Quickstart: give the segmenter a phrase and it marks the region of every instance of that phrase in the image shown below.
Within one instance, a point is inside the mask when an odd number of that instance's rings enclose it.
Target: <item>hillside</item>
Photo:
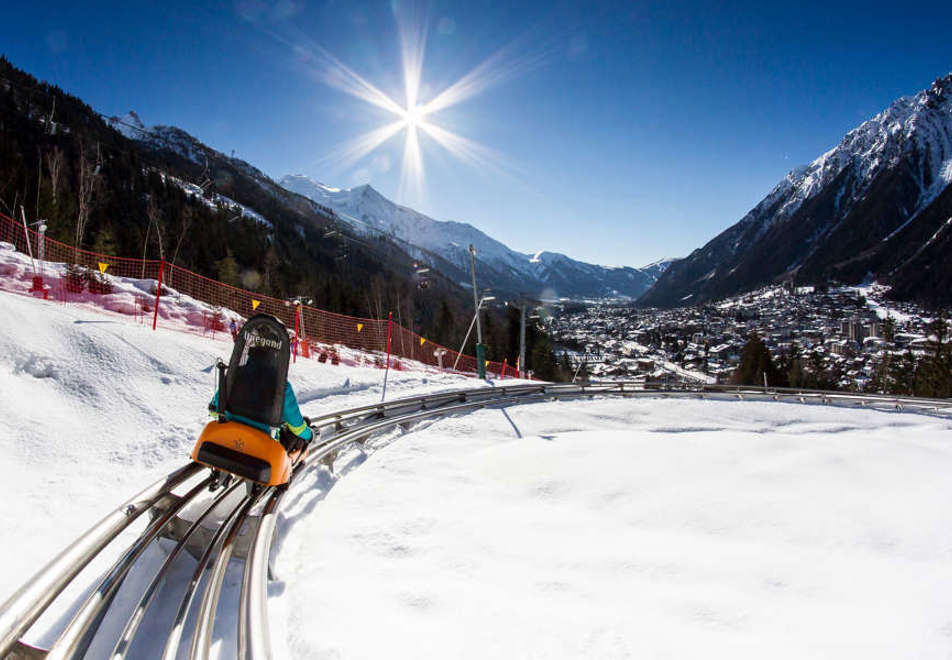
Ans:
[[[929,88],[913,96],[898,99],[890,107],[845,135],[841,143],[807,166],[793,170],[744,218],[678,263],[674,264],[638,302],[647,306],[669,306],[698,303],[748,290],[773,282],[790,281],[800,285],[823,284],[833,281],[850,284],[873,280],[894,286],[895,297],[935,305],[952,303],[952,261],[947,258],[952,239],[948,221],[952,212],[952,74],[936,80]]]
[[[29,75],[0,56],[0,211],[19,219],[22,205],[29,223],[44,218],[51,238],[106,254],[161,258],[211,278],[279,298],[302,296],[313,300],[313,306],[344,314],[384,319],[391,310],[397,322],[442,344],[458,347],[472,318],[472,295],[454,279],[433,271],[423,291],[406,246],[381,235],[368,236],[344,227],[332,209],[282,188],[254,166],[221,153],[176,127],[144,125],[135,113],[105,119],[83,101]],[[519,347],[513,345],[504,308],[487,309],[486,338],[488,359],[514,363]],[[555,378],[555,361],[543,332],[536,330],[530,334],[541,375]]]

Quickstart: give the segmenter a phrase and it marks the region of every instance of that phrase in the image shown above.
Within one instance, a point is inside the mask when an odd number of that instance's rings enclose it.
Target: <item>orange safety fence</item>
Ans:
[[[163,261],[110,256],[71,247],[0,213],[0,242],[10,244],[17,252],[33,256],[12,260],[0,260],[0,290],[67,303],[85,303],[135,317],[139,322],[206,335],[229,331],[232,323],[262,312],[274,315],[299,337],[293,344],[296,356],[330,362],[385,367],[387,346],[388,324],[392,323],[391,367],[396,369],[419,368],[419,364],[470,374],[477,373],[476,359],[435,343],[388,319],[368,319],[343,315],[237,288]],[[517,377],[516,369],[504,363],[486,362],[486,374],[491,378]]]

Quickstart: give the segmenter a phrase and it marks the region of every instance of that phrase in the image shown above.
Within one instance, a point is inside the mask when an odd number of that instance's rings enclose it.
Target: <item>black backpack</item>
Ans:
[[[219,394],[217,411],[221,420],[226,412],[274,428],[279,427],[282,422],[284,396],[290,357],[290,340],[284,325],[273,316],[259,313],[245,323],[238,334],[227,369],[219,362]]]

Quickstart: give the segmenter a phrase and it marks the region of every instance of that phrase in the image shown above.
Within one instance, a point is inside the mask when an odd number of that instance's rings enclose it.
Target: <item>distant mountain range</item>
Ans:
[[[312,206],[306,211],[329,217],[346,226],[347,233],[388,238],[410,255],[459,286],[469,286],[469,244],[476,246],[478,284],[507,296],[592,298],[627,297],[647,306],[668,307],[701,303],[785,280],[796,284],[855,283],[874,280],[892,286],[892,295],[931,305],[952,303],[952,159],[952,73],[916,95],[899,99],[878,115],[846,134],[841,143],[806,166],[793,170],[743,219],[682,260],[665,259],[642,268],[598,266],[552,252],[518,253],[467,223],[436,220],[393,202],[368,185],[347,189],[332,188],[300,175],[286,176],[276,183],[248,164],[214,152],[216,160],[238,170],[288,207]],[[212,150],[175,127],[145,127],[134,113],[109,122],[124,134],[155,149],[171,151],[200,164]]]
[[[894,296],[934,305],[952,303],[952,94],[952,73],[914,96],[900,98],[887,109],[848,133],[840,144],[807,166],[793,170],[752,210],[737,223],[688,256],[672,265],[639,301],[643,305],[667,307],[706,302],[774,282],[791,281],[802,284],[851,283],[874,280],[891,285]]]
[[[467,223],[435,220],[412,209],[396,204],[367,184],[347,190],[329,187],[301,175],[283,176],[280,185],[336,212],[339,218],[357,232],[372,235],[384,235],[401,243],[411,254],[465,286],[470,282],[470,257],[468,247],[471,243],[476,248],[478,285],[509,293],[525,293],[536,297],[615,298],[620,297],[637,298],[651,287],[672,261],[666,258],[641,268],[600,266],[577,261],[562,254],[545,251],[531,254],[517,252]]]
[[[544,251],[532,255],[516,252],[467,223],[435,220],[412,209],[396,204],[367,184],[346,190],[330,187],[301,175],[286,176],[276,183],[252,166],[238,159],[231,159],[210,149],[185,131],[171,126],[146,126],[133,110],[124,116],[110,118],[109,123],[127,137],[155,149],[172,151],[196,163],[228,160],[276,197],[291,197],[283,191],[290,191],[311,200],[317,211],[330,211],[356,234],[383,236],[398,243],[408,253],[462,286],[470,286],[469,244],[476,246],[478,284],[505,295],[526,294],[535,297],[615,298],[624,297],[636,299],[651,287],[673,259],[663,259],[641,268],[600,266],[577,261],[562,254]]]

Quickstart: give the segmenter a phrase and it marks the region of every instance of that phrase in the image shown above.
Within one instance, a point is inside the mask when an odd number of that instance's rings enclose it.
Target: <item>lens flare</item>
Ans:
[[[319,160],[316,164],[342,170],[349,169],[403,131],[405,135],[398,198],[401,203],[422,202],[424,183],[423,146],[420,141],[424,135],[465,164],[484,170],[504,171],[502,156],[484,146],[438,125],[434,115],[483,93],[489,88],[541,65],[550,52],[548,48],[531,48],[525,39],[520,39],[497,51],[456,81],[426,99],[421,99],[424,56],[426,50],[428,19],[425,11],[415,11],[403,3],[393,3],[394,15],[398,30],[405,102],[398,102],[323,47],[289,26],[291,33],[280,34],[271,26],[258,25],[261,29],[290,48],[297,59],[317,81],[394,116],[396,120],[345,141]]]

